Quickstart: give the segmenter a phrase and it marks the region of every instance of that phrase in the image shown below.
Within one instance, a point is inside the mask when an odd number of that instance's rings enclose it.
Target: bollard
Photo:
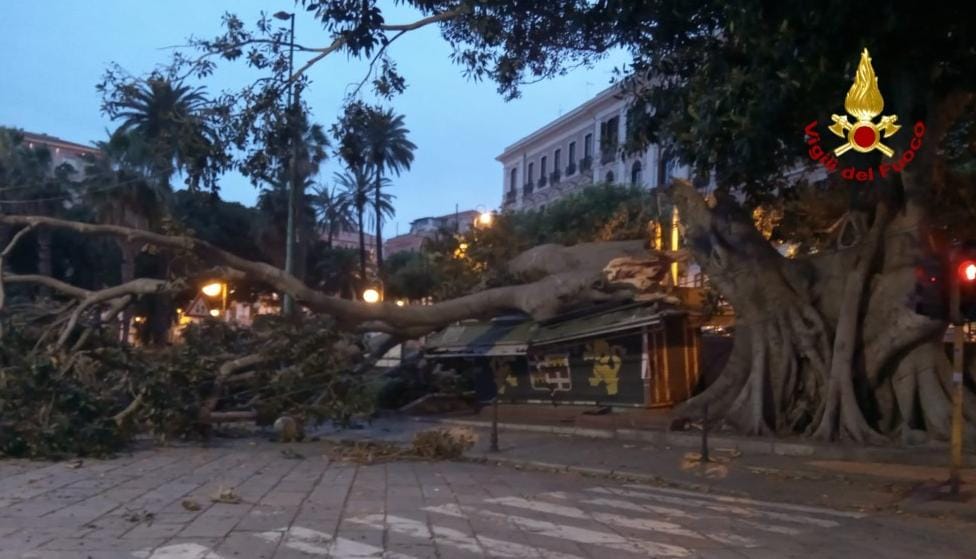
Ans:
[[[490,452],[499,452],[498,435],[498,412],[499,404],[497,396],[493,399],[492,406],[492,424],[491,429]]]
[[[703,407],[702,435],[701,446],[701,462],[705,463],[710,461],[709,457],[708,440],[708,430],[709,426],[708,421],[708,405],[706,402]]]

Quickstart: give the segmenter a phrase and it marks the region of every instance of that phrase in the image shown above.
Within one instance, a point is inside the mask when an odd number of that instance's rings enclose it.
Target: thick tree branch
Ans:
[[[113,421],[119,426],[123,425],[128,418],[138,411],[141,406],[143,405],[145,392],[143,391],[138,394],[125,408],[114,416],[113,417]]]
[[[64,328],[55,346],[57,348],[63,347],[74,330],[84,311],[93,306],[104,302],[122,298],[133,295],[143,295],[160,293],[167,290],[175,289],[175,284],[164,280],[141,278],[120,285],[93,292],[81,301],[72,314],[67,324]]]
[[[218,372],[215,378],[210,397],[204,403],[201,413],[201,418],[205,421],[215,410],[222,393],[224,383],[235,373],[268,361],[268,357],[260,353],[256,353],[237,358],[226,362],[219,367]]]
[[[602,270],[578,269],[552,274],[536,282],[490,289],[432,305],[399,307],[392,304],[368,304],[330,296],[309,287],[295,277],[276,267],[242,258],[200,240],[184,236],[170,236],[121,226],[90,224],[40,216],[0,216],[0,223],[62,229],[88,235],[101,235],[152,244],[162,248],[192,252],[209,262],[227,267],[229,277],[246,277],[288,294],[312,310],[333,316],[344,326],[353,327],[368,324],[372,330],[411,336],[421,335],[462,319],[485,317],[512,310],[522,311],[536,318],[547,318],[555,315],[564,304],[574,301],[586,301],[603,294],[594,290],[592,286],[603,281]],[[140,291],[129,291],[117,288],[110,296],[104,292],[97,292],[101,301]],[[156,292],[164,286],[156,284],[145,284],[147,292]],[[607,249],[604,255],[607,261],[621,255]]]
[[[48,276],[32,274],[12,274],[4,276],[6,283],[34,283],[43,285],[63,294],[76,299],[85,299],[93,293],[89,290],[74,286]]]

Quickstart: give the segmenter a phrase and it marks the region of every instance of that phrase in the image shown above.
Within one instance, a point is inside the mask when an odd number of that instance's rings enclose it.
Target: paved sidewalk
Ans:
[[[482,441],[471,454],[480,460],[514,466],[572,472],[603,477],[616,477],[656,484],[683,487],[724,494],[758,496],[764,499],[861,511],[907,511],[919,513],[950,514],[976,522],[976,501],[971,494],[976,487],[976,470],[970,469],[964,472],[966,501],[958,503],[931,503],[919,496],[919,490],[937,485],[947,478],[946,468],[866,462],[811,460],[807,458],[744,453],[717,446],[710,447],[712,462],[704,463],[697,459],[700,453],[688,449],[585,438],[514,432],[501,432],[500,452],[489,452],[486,441],[488,430],[479,430]]]
[[[937,520],[893,514],[786,504],[760,498],[734,497],[568,474],[560,475],[473,463],[400,461],[366,466],[328,460],[326,442],[280,445],[258,440],[236,440],[209,447],[190,446],[141,450],[115,459],[57,463],[0,461],[0,559],[221,559],[376,558],[399,559],[494,557],[547,559],[732,558],[883,557],[897,559],[970,557],[976,543],[971,526],[953,519]],[[222,493],[226,503],[211,500]]]
[[[908,452],[895,452],[887,458],[905,456],[907,463],[824,459],[807,455],[781,455],[751,451],[747,445],[725,446],[720,438],[709,445],[714,462],[704,464],[694,459],[701,447],[687,444],[701,439],[686,437],[682,446],[637,441],[508,429],[500,429],[500,452],[489,452],[490,429],[462,420],[479,435],[479,442],[468,454],[469,459],[514,467],[615,478],[736,495],[746,495],[773,500],[862,511],[897,511],[928,515],[949,515],[976,522],[976,467],[963,470],[964,500],[950,501],[937,498],[948,473],[944,466],[918,465],[919,457]],[[431,421],[392,417],[374,422],[369,428],[324,434],[339,439],[382,440],[407,444],[416,432],[433,427]],[[458,422],[447,420],[440,424],[452,425]]]
[[[600,415],[589,415],[596,407],[563,405],[555,407],[538,405],[503,404],[499,409],[499,424],[506,430],[557,435],[571,435],[586,438],[609,439],[672,447],[699,448],[701,432],[695,429],[682,431],[670,430],[669,409],[635,410],[623,409]],[[943,465],[948,455],[947,444],[940,442],[930,442],[909,447],[895,446],[871,446],[840,443],[823,444],[801,437],[743,437],[727,431],[714,431],[709,434],[713,446],[732,448],[751,454],[817,457],[821,459],[871,461],[923,465]],[[489,427],[492,417],[492,407],[486,406],[476,413],[469,411],[443,415],[415,416],[417,420],[478,427]],[[971,448],[963,456],[964,462],[976,468],[976,453]]]

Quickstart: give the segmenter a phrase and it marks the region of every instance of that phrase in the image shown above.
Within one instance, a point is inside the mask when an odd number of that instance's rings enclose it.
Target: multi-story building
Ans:
[[[620,148],[625,135],[628,103],[617,86],[612,86],[595,97],[507,147],[496,159],[503,165],[503,187],[502,210],[507,211],[542,209],[545,205],[596,182],[629,184],[652,188],[666,182],[673,176],[687,176],[687,170],[676,165],[658,145],[651,145],[641,153],[624,156]]]
[[[23,143],[30,149],[46,148],[51,154],[52,169],[56,169],[62,165],[70,165],[75,172],[68,177],[73,180],[81,180],[84,176],[85,169],[88,164],[87,158],[97,157],[101,154],[97,148],[64,140],[53,136],[25,131],[23,135]]]
[[[399,252],[414,251],[419,251],[425,240],[433,237],[440,231],[445,230],[460,233],[464,233],[470,230],[481,213],[475,210],[465,210],[441,216],[420,218],[411,222],[409,233],[390,238],[384,244],[384,251],[388,256]]]
[[[332,241],[332,246],[336,248],[354,249],[359,250],[359,235],[358,231],[342,230],[333,236]],[[367,252],[370,259],[375,258],[376,239],[374,235],[364,232],[364,241]]]

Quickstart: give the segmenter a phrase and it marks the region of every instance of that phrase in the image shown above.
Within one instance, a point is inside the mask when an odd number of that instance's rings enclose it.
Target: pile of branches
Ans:
[[[213,320],[186,327],[180,344],[160,348],[127,346],[116,341],[118,327],[91,328],[85,344],[72,350],[46,348],[42,339],[52,320],[39,320],[46,313],[35,309],[32,326],[29,313],[18,312],[16,321],[7,320],[0,342],[0,456],[59,458],[70,455],[104,455],[119,450],[139,434],[149,434],[162,441],[207,436],[214,425],[237,420],[271,425],[282,414],[301,418],[306,422],[334,421],[347,424],[354,416],[371,412],[374,399],[361,370],[364,352],[355,338],[339,332],[327,317],[311,318],[298,323],[276,317],[260,317],[251,328],[241,328]]]

